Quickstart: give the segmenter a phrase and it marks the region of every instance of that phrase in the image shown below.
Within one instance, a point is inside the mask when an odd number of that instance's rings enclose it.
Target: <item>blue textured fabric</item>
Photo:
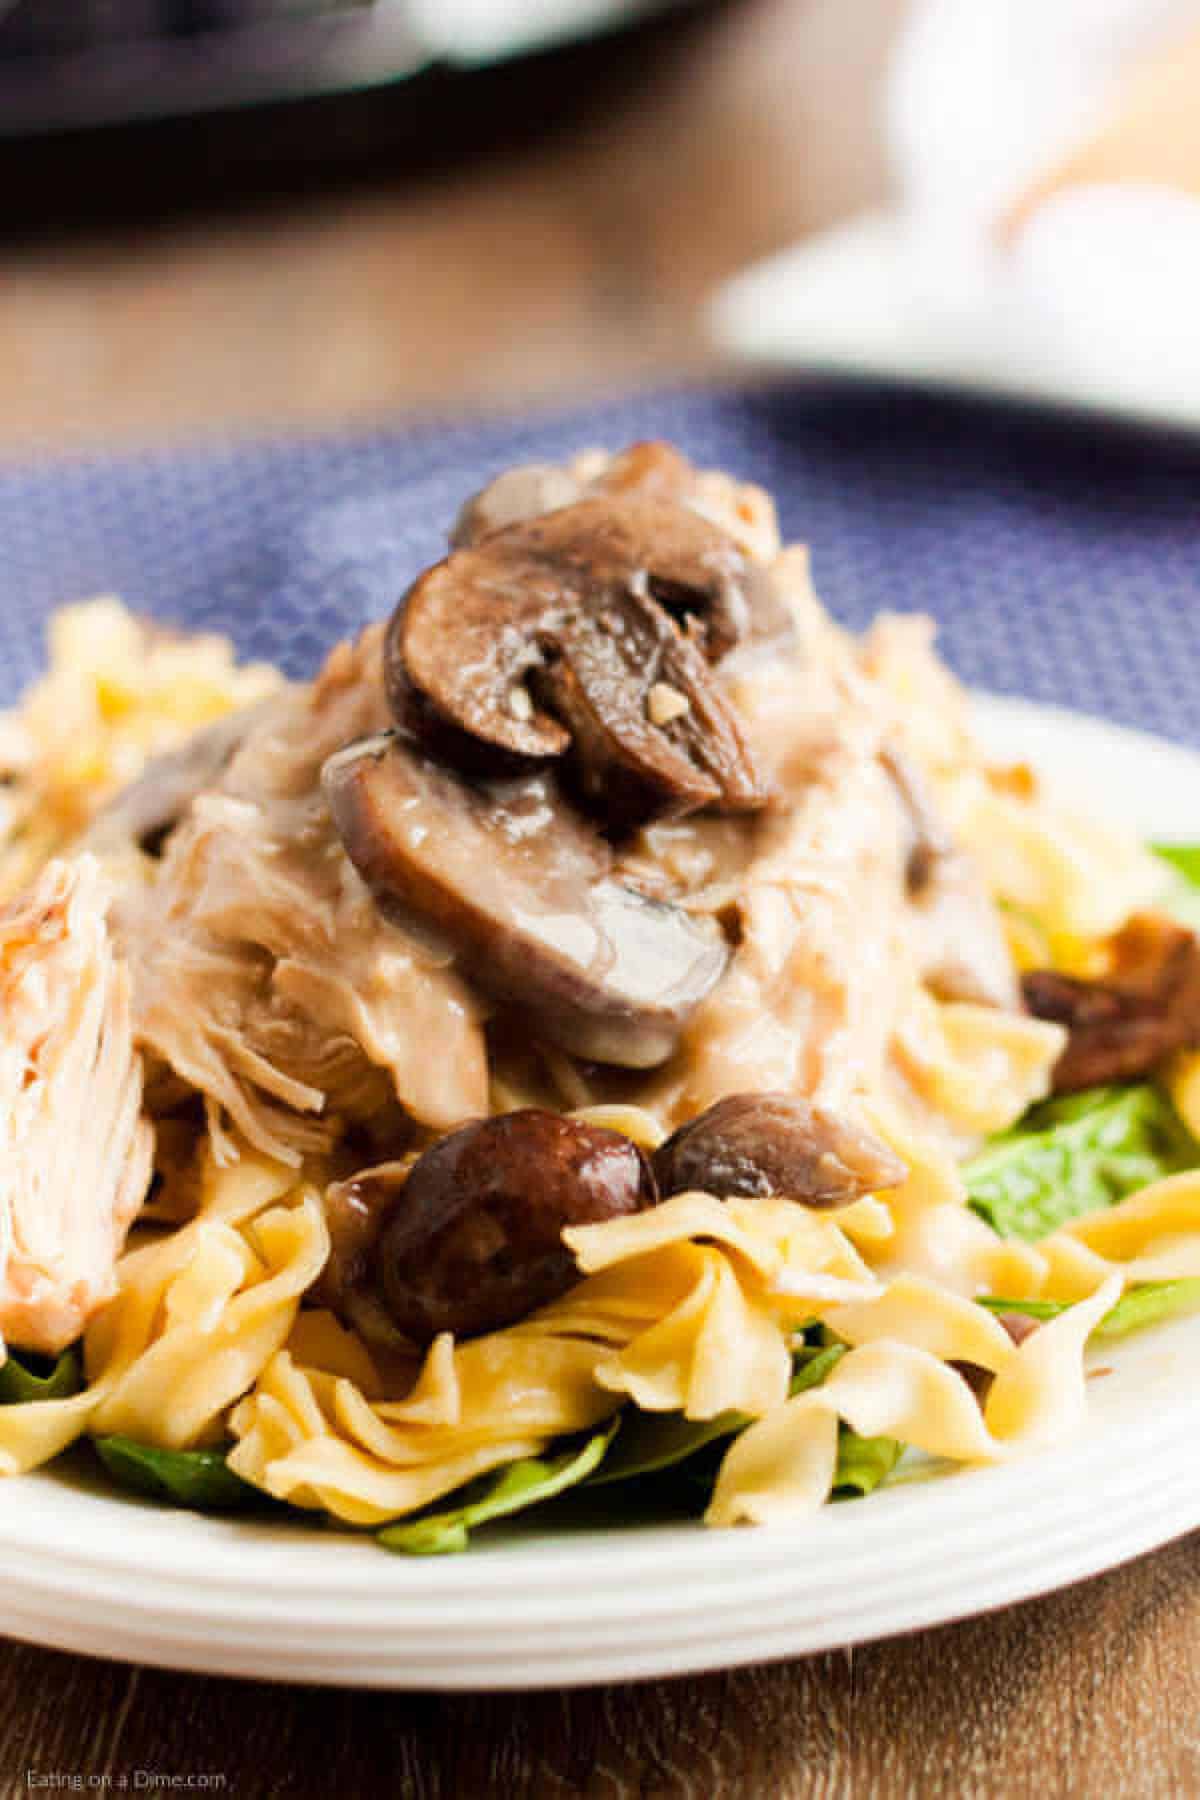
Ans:
[[[293,674],[310,673],[334,637],[387,610],[415,571],[438,554],[460,499],[506,463],[657,434],[675,440],[700,464],[724,466],[776,493],[785,534],[811,543],[818,591],[837,616],[858,627],[880,608],[929,610],[941,622],[943,651],[962,676],[980,686],[1078,707],[1200,744],[1200,447],[1186,441],[892,389],[821,384],[733,392],[645,395],[570,414],[411,427],[386,432],[0,468],[0,698],[10,699],[38,668],[45,616],[61,601],[107,590],[168,620],[230,631],[243,651],[279,660]]]

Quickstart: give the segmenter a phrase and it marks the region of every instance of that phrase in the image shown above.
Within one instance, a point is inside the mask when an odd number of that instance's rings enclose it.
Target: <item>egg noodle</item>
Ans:
[[[961,1162],[1047,1095],[1063,1029],[1011,1009],[937,997],[914,975],[897,1016],[888,1075],[856,1093],[862,1115],[907,1167],[902,1185],[829,1213],[786,1198],[725,1200],[687,1191],[635,1215],[566,1230],[578,1283],[519,1323],[459,1343],[443,1333],[410,1365],[380,1356],[330,1311],[305,1301],[331,1251],[322,1193],[340,1170],[334,1149],[315,1149],[293,1167],[250,1146],[226,1120],[181,1124],[178,1103],[159,1123],[156,1190],[116,1269],[117,1291],[85,1327],[79,1392],[0,1408],[0,1469],[13,1474],[39,1467],[84,1434],[179,1450],[227,1446],[232,1472],[273,1498],[363,1527],[406,1518],[482,1476],[601,1425],[626,1408],[699,1422],[742,1416],[714,1479],[706,1517],[713,1526],[798,1519],[827,1501],[836,1483],[840,1427],[963,1464],[998,1463],[1062,1439],[1084,1416],[1086,1340],[1131,1285],[1200,1276],[1200,1170],[1171,1173],[1034,1241],[1003,1237],[971,1206]],[[1,890],[14,895],[71,843],[103,798],[190,730],[275,689],[273,671],[238,668],[220,640],[155,637],[112,600],[64,612],[53,625],[50,672],[7,722]],[[919,719],[909,737],[956,837],[981,870],[1017,968],[1103,969],[1110,935],[1162,889],[1162,871],[1134,841],[1063,809],[1027,770],[989,770],[970,741],[957,692],[946,708],[929,702],[930,664],[912,632],[893,620],[867,638],[863,666],[902,715]],[[547,1056],[534,1077],[518,1058],[491,1069],[493,1109],[554,1102],[653,1151],[678,1118],[679,1097],[648,1078],[638,1105],[611,1101],[585,1065]],[[792,1392],[798,1334],[846,1347],[820,1386]],[[979,1296],[1067,1305],[1018,1343]],[[1185,1123],[1200,1136],[1200,1060],[1184,1054],[1171,1065],[1167,1084]],[[961,1376],[960,1363],[991,1376],[981,1403]]]

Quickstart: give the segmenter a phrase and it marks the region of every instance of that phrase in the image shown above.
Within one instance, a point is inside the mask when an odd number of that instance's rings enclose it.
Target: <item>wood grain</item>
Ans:
[[[408,1800],[564,1800],[564,1796],[801,1800],[960,1800],[972,1796],[1105,1796],[1105,1800],[1155,1799],[1200,1793],[1200,1535],[1088,1583],[996,1615],[849,1652],[695,1678],[558,1693],[454,1696],[321,1692],[135,1670],[15,1645],[5,1652],[0,1742],[0,1793],[29,1794],[30,1774],[127,1777],[131,1793],[139,1773],[220,1775],[227,1795],[296,1797],[393,1795]]]
[[[204,429],[310,427],[419,408],[506,404],[662,379],[712,366],[702,327],[703,299],[726,274],[875,197],[884,178],[873,120],[875,93],[898,0],[757,0],[663,30],[609,69],[601,91],[581,93],[578,115],[541,138],[527,129],[518,145],[418,166],[383,149],[405,92],[377,99],[349,181],[322,179],[313,154],[296,185],[255,208],[244,203],[250,151],[225,181],[222,137],[201,127],[188,140],[190,192],[211,160],[208,203],[180,213],[156,140],[104,165],[105,202],[152,176],[148,216],[55,234],[40,213],[38,231],[0,240],[0,448],[176,437]],[[0,154],[0,213],[28,180],[19,149]],[[84,146],[59,183],[60,205],[85,183],[96,152]]]

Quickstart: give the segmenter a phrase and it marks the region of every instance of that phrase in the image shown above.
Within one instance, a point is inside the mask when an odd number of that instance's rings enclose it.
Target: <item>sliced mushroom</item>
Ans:
[[[323,1197],[323,1209],[330,1238],[330,1253],[318,1279],[310,1291],[311,1301],[341,1314],[351,1312],[369,1277],[375,1245],[387,1212],[404,1185],[416,1156],[412,1156],[370,1167],[345,1180],[328,1184]]]
[[[798,1097],[780,1093],[745,1093],[724,1098],[680,1128],[658,1148],[651,1162],[662,1195],[696,1189],[724,1198],[785,1196],[818,1207],[841,1207],[871,1192],[896,1186],[905,1178],[906,1167],[888,1147],[862,1126]]]
[[[955,1359],[949,1363],[968,1385],[982,1410],[985,1406],[995,1379],[995,1372],[981,1365],[967,1360]],[[1008,1312],[996,1315],[997,1321],[1017,1348],[1039,1328],[1039,1321],[1026,1314]]]
[[[458,549],[476,544],[497,531],[577,501],[583,492],[580,482],[562,466],[544,463],[518,465],[503,472],[463,504],[450,535],[451,547]]]
[[[685,504],[697,481],[695,468],[676,448],[658,439],[634,443],[613,458],[601,458],[603,464],[598,473],[582,474],[577,467],[545,463],[522,464],[501,473],[464,503],[449,539],[453,548],[475,545],[496,531],[529,520],[597,493],[651,495]]]
[[[585,500],[493,533],[473,548],[457,551],[421,576],[398,609],[389,628],[385,662],[390,697],[398,718],[408,715],[410,684],[452,725],[498,752],[538,759],[571,755],[580,788],[615,824],[700,810],[757,811],[769,797],[732,705],[708,666],[748,633],[755,591],[767,579],[722,531],[672,502],[635,495]],[[666,717],[650,708],[649,695],[665,687],[685,703]]]
[[[1112,972],[1094,982],[1047,970],[1032,971],[1022,978],[1026,1005],[1035,1016],[1065,1025],[1070,1033],[1067,1045],[1053,1072],[1053,1090],[1060,1093],[1144,1076],[1172,1052],[1185,1047],[1200,1047],[1200,943],[1192,932],[1159,914],[1143,914],[1134,916],[1111,942]]]
[[[375,1366],[394,1391],[405,1391],[413,1379],[412,1357],[419,1347],[397,1327],[380,1291],[375,1268],[376,1248],[386,1219],[416,1159],[414,1153],[398,1160],[365,1168],[352,1177],[326,1186],[322,1204],[332,1246],[325,1266],[305,1296],[305,1304],[332,1311],[369,1348]]]
[[[973,865],[957,845],[940,816],[922,769],[901,749],[892,744],[881,751],[880,762],[890,778],[900,806],[905,830],[905,884],[919,938],[923,981],[937,998],[1015,1010],[1020,1003],[1009,952],[998,917]]]
[[[364,1168],[348,1179],[328,1184],[323,1195],[323,1209],[330,1238],[330,1254],[323,1269],[306,1296],[307,1303],[332,1311],[368,1345],[382,1371],[393,1369],[398,1379],[404,1380],[404,1359],[411,1356],[414,1346],[395,1324],[381,1296],[375,1276],[375,1252],[382,1228],[416,1158],[415,1152],[399,1159]]]
[[[905,752],[893,745],[882,750],[879,760],[892,782],[904,813],[908,834],[908,843],[905,867],[907,888],[910,896],[917,897],[930,886],[939,862],[954,853],[955,846],[935,807],[922,771]]]
[[[697,472],[693,464],[674,446],[664,440],[642,440],[631,444],[611,458],[590,484],[592,489],[612,493],[639,493],[682,502],[687,500],[697,484]]]
[[[443,935],[463,968],[482,989],[528,1015],[539,1035],[588,1059],[634,1067],[652,1067],[669,1057],[685,1020],[722,974],[728,953],[716,923],[644,898],[611,877],[609,849],[559,797],[548,774],[486,786],[469,784],[393,735],[350,746],[327,762],[322,781],[346,851],[383,908],[407,921],[419,920]]]
[[[426,1343],[445,1330],[464,1337],[511,1325],[564,1292],[578,1279],[573,1257],[562,1242],[563,1228],[632,1214],[654,1204],[656,1196],[650,1169],[638,1148],[621,1134],[539,1109],[525,1109],[469,1124],[436,1143],[416,1161],[383,1223],[374,1256],[378,1287],[394,1325],[416,1343]]]
[[[102,854],[133,844],[154,855],[198,794],[215,784],[272,702],[268,700],[230,714],[195,732],[179,748],[152,758],[138,777],[120,792],[97,814],[80,847]]]

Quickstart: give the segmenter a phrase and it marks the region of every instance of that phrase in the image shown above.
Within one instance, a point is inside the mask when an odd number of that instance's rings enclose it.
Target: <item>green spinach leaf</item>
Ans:
[[[590,1478],[589,1486],[605,1485],[658,1474],[689,1460],[708,1445],[732,1438],[752,1422],[749,1415],[731,1410],[707,1420],[690,1420],[680,1413],[645,1413],[630,1408],[623,1419],[612,1450],[599,1471]],[[805,1346],[796,1353],[789,1394],[796,1394],[821,1384],[847,1349],[838,1343],[823,1349]]]
[[[843,1497],[866,1496],[891,1474],[903,1453],[904,1446],[900,1441],[886,1436],[863,1438],[843,1424],[839,1432],[838,1458],[833,1487],[835,1494]]]
[[[1191,1278],[1145,1283],[1132,1287],[1127,1291],[1093,1331],[1091,1342],[1114,1342],[1156,1324],[1200,1308],[1200,1279]]]
[[[1160,909],[1187,927],[1200,932],[1200,846],[1155,844],[1150,846],[1160,858],[1170,866],[1173,878],[1170,885],[1158,903]]]
[[[735,1411],[725,1412],[703,1421],[688,1420],[681,1412],[647,1413],[630,1408],[624,1417],[612,1451],[598,1471],[589,1478],[589,1486],[595,1487],[655,1475],[683,1463],[710,1444],[733,1437],[750,1422],[748,1415]]]
[[[1036,1106],[1018,1126],[994,1139],[963,1170],[971,1206],[1003,1236],[1036,1240],[1072,1219],[1112,1205],[1151,1182],[1200,1162],[1200,1150],[1163,1092],[1149,1082],[1126,1087],[1101,1087]]]
[[[1092,1331],[1089,1341],[1093,1343],[1114,1342],[1155,1324],[1200,1308],[1200,1278],[1186,1278],[1173,1280],[1143,1283],[1130,1288]],[[1019,1313],[1044,1322],[1068,1310],[1069,1302],[1018,1300],[989,1296],[979,1302],[991,1311]]]
[[[1014,1300],[997,1296],[980,1296],[977,1303],[995,1313],[1013,1313],[1029,1317],[1039,1322],[1048,1321],[1061,1315],[1072,1303],[1052,1300]]]
[[[585,1443],[549,1456],[519,1459],[484,1479],[472,1499],[453,1508],[389,1526],[377,1533],[377,1541],[389,1551],[425,1555],[459,1552],[467,1548],[471,1531],[490,1521],[523,1511],[550,1499],[583,1481],[600,1464],[617,1430],[617,1420],[587,1439]]]
[[[79,1357],[75,1349],[69,1348],[55,1360],[10,1351],[6,1360],[0,1367],[0,1405],[23,1404],[62,1399],[77,1393],[83,1384]]]
[[[1200,888],[1200,845],[1190,844],[1156,844],[1151,847],[1157,855],[1175,869],[1189,885]]]
[[[794,1359],[794,1370],[789,1389],[789,1395],[795,1395],[822,1385],[837,1364],[847,1352],[848,1346],[841,1342],[834,1342],[818,1350],[804,1353]]]
[[[199,1510],[223,1511],[264,1503],[265,1496],[229,1469],[224,1451],[215,1449],[170,1450],[115,1435],[93,1439],[94,1447],[106,1469],[118,1485],[158,1501]]]

